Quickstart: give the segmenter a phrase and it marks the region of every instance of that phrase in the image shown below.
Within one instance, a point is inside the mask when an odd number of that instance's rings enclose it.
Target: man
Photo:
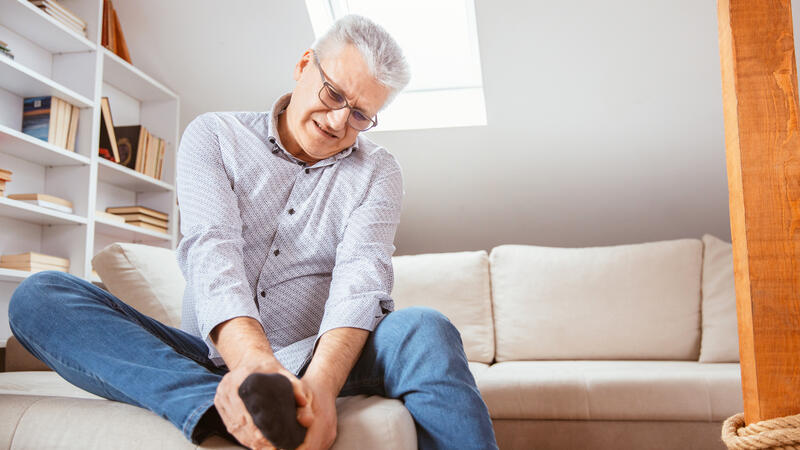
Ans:
[[[402,399],[415,420],[420,448],[496,448],[491,420],[468,369],[459,333],[443,315],[425,307],[395,311],[391,298],[393,241],[400,214],[402,182],[399,166],[390,153],[358,134],[376,125],[378,112],[408,83],[409,71],[398,45],[382,28],[362,17],[348,16],[340,20],[304,54],[294,69],[294,92],[278,99],[269,112],[204,113],[186,128],[178,153],[177,187],[183,236],[176,254],[187,283],[183,303],[183,331],[165,326],[133,310],[115,297],[77,278],[56,271],[31,275],[14,293],[9,314],[12,330],[22,344],[69,381],[98,395],[148,408],[171,421],[195,444],[211,434],[229,434],[248,448],[273,448],[254,422],[237,390],[250,374],[280,374],[289,379],[298,409],[290,412],[307,431],[302,448],[329,448],[336,438],[336,397],[343,395],[370,394]],[[41,309],[49,312],[53,322],[42,320]]]

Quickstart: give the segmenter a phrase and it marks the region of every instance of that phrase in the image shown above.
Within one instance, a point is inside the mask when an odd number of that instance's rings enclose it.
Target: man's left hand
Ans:
[[[336,392],[313,379],[305,377],[300,381],[306,385],[306,392],[310,392],[308,404],[298,413],[298,422],[307,428],[306,438],[298,450],[328,450],[336,440],[337,429]]]

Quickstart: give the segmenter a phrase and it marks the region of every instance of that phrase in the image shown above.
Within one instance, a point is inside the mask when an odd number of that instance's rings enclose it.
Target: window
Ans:
[[[379,124],[375,131],[486,125],[486,114],[481,74],[474,6],[474,0],[305,0],[316,37],[322,35],[336,19],[350,13],[362,15],[382,25],[399,43],[411,67],[412,78],[409,84],[388,107],[379,113]]]

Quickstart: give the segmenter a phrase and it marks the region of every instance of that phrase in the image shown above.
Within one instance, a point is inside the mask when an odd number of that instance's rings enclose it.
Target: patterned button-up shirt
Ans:
[[[276,101],[271,112],[230,112],[204,113],[193,120],[184,131],[177,156],[177,191],[183,237],[177,248],[177,259],[186,280],[182,316],[182,329],[203,339],[209,349],[209,358],[217,365],[225,364],[208,335],[215,326],[234,317],[252,317],[260,322],[278,360],[291,372],[297,373],[309,361],[317,339],[332,328],[352,327],[371,331],[394,306],[390,295],[393,283],[392,256],[394,235],[399,221],[403,192],[400,168],[393,155],[360,135],[353,146],[310,166],[285,151],[277,131],[277,115],[282,112],[291,97],[287,94]]]

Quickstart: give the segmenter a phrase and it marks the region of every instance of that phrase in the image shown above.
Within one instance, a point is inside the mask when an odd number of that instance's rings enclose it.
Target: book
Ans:
[[[159,150],[159,154],[158,163],[156,171],[156,178],[160,180],[162,179],[162,173],[163,165],[165,154],[166,146],[166,142],[162,139],[160,142],[161,145]]]
[[[61,4],[54,0],[31,0],[30,2],[39,7],[46,7],[58,12],[80,27],[82,28],[86,28],[86,22],[81,19],[81,18],[65,7]]]
[[[56,266],[43,264],[29,263],[18,264],[6,263],[0,262],[0,268],[25,271],[32,272],[34,273],[48,270],[52,270],[65,272],[69,272],[69,267]]]
[[[54,98],[53,100],[54,104],[53,108],[56,117],[54,130],[53,135],[53,139],[48,142],[53,143],[51,144],[58,146],[62,146],[63,137],[65,107],[66,103],[59,98]]]
[[[67,200],[54,196],[46,194],[34,193],[26,193],[22,194],[9,194],[7,198],[28,203],[68,213],[73,213],[73,204]]]
[[[155,218],[144,214],[135,213],[131,214],[120,214],[115,216],[120,217],[126,222],[145,222],[153,225],[162,227],[166,228],[168,225],[168,221],[163,219]]]
[[[167,233],[168,231],[166,227],[162,227],[143,222],[135,221],[137,222],[126,222],[126,223],[131,225],[136,226],[147,229],[164,233]]]
[[[0,180],[7,181],[11,181],[11,176],[13,172],[4,169],[0,169]]]
[[[148,148],[146,165],[144,174],[153,177],[154,175],[155,161],[157,157],[157,151],[159,144],[159,138],[153,136],[153,138],[148,142],[149,148]]]
[[[34,252],[25,252],[27,253],[13,254],[8,254],[0,255],[0,262],[13,263],[29,263],[44,264],[64,267],[68,267],[70,264],[70,259]]]
[[[150,138],[150,133],[146,128],[142,127],[143,130],[141,138],[142,139],[139,143],[139,151],[137,155],[137,159],[135,165],[135,170],[138,172],[143,172],[144,163],[146,158],[147,145]]]
[[[137,160],[140,150],[143,145],[143,132],[147,130],[142,125],[134,125],[130,126],[114,126],[117,141],[117,145],[120,155],[120,164],[124,165],[129,168],[136,170],[136,166]]]
[[[99,211],[96,211],[96,218],[103,219],[109,221],[117,222],[121,223],[125,223],[125,218],[122,216],[101,211],[97,210]]]
[[[80,114],[80,108],[74,105],[71,105],[71,119],[69,123],[69,129],[67,138],[66,149],[70,151],[75,151],[75,146],[76,142],[78,121]]]
[[[129,52],[126,41],[123,34],[121,25],[118,18],[116,10],[111,6],[114,23],[114,27],[116,46],[116,53],[124,60],[132,64]]]
[[[60,117],[61,121],[61,140],[56,144],[60,147],[66,149],[68,144],[68,138],[71,120],[72,120],[73,105],[65,101],[64,101],[62,106],[63,110],[62,117]]]
[[[39,6],[39,9],[47,14],[52,17],[60,23],[79,34],[86,36],[85,28],[58,10],[47,6]]]
[[[137,205],[132,206],[112,207],[106,208],[106,212],[114,214],[129,214],[138,213],[148,215],[148,216],[164,220],[168,220],[168,215],[165,213],[141,206]]]
[[[55,132],[56,120],[56,115],[53,108],[53,100],[57,97],[47,96],[41,97],[31,97],[23,99],[23,111],[22,132],[31,136],[47,142],[51,142]]]
[[[120,159],[113,123],[108,97],[102,97],[101,104],[101,126],[99,147],[102,148],[109,149],[113,157],[112,161],[119,163]]]
[[[39,264],[16,264],[0,263],[0,268],[25,271],[32,272],[34,273],[49,270],[68,272],[69,268],[68,267],[54,266]]]

